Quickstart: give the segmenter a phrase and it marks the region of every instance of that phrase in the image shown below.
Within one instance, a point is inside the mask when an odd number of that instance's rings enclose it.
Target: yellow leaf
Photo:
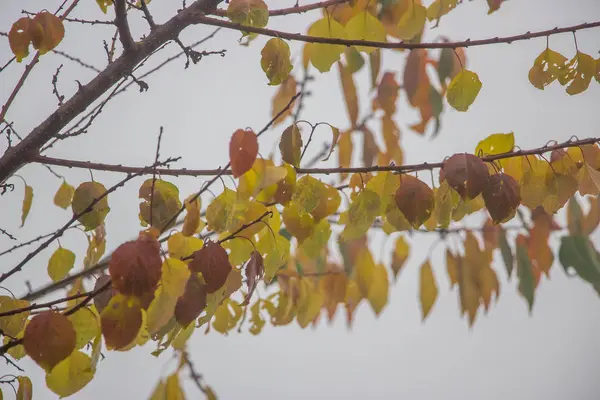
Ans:
[[[561,85],[563,85],[570,83],[566,90],[569,95],[573,95],[581,93],[587,89],[596,71],[596,62],[592,57],[584,53],[578,51],[574,58],[562,67],[558,78]]]
[[[295,202],[291,200],[284,209],[282,214],[282,218],[285,225],[290,234],[297,238],[298,242],[301,243],[312,234],[315,225],[313,217]]]
[[[106,14],[109,6],[113,4],[113,1],[111,0],[96,0],[97,3],[101,9],[104,14]]]
[[[383,214],[387,210],[389,206],[395,203],[394,196],[400,184],[400,176],[387,171],[383,172],[380,172],[367,182],[366,188],[372,191],[378,195],[380,200],[380,214]]]
[[[345,67],[342,63],[338,62],[338,67],[340,76],[340,80],[342,87],[344,98],[350,121],[351,126],[356,126],[359,110],[358,98],[357,95],[356,88],[353,76],[348,67]]]
[[[372,224],[375,218],[380,212],[380,206],[381,202],[379,196],[371,190],[366,189],[361,191],[351,204],[347,212],[347,222],[341,235],[340,239],[345,241],[360,237],[365,234]]]
[[[453,78],[448,87],[446,96],[449,104],[458,111],[462,112],[467,111],[469,107],[474,101],[482,87],[482,84],[477,74],[469,70],[463,69]]]
[[[16,360],[20,360],[22,358],[26,355],[25,350],[23,345],[17,345],[8,349],[7,353]],[[23,339],[24,335],[24,327],[19,333],[15,335],[10,335],[18,339]],[[3,336],[3,344],[5,345],[14,340],[7,336]],[[24,325],[27,326],[30,320],[26,320]],[[26,312],[25,315],[29,315],[29,312]],[[0,323],[4,322],[1,318]],[[2,319],[7,319],[6,317]]]
[[[427,18],[431,21],[440,19],[444,15],[445,15],[455,8],[459,0],[436,0],[427,8]]]
[[[160,179],[153,181],[152,177],[143,183],[139,190],[139,198],[146,200],[139,204],[139,216],[142,226],[150,225],[155,228],[162,230],[174,226],[175,220],[171,221],[167,227],[166,225],[181,208],[181,202],[179,198],[179,190],[174,184]]]
[[[288,44],[280,38],[272,38],[267,42],[262,50],[261,66],[266,75],[269,80],[269,85],[278,85],[284,82],[293,68],[290,59],[290,49]]]
[[[72,199],[75,191],[75,188],[67,183],[66,181],[63,181],[56,193],[53,200],[55,205],[64,209],[68,208],[71,204]]]
[[[176,258],[167,258],[163,263],[161,267],[161,282],[155,293],[155,296],[150,305],[147,312],[147,324],[149,333],[154,334],[170,320],[173,315],[178,298],[183,295],[186,284],[190,276],[190,271],[187,264]]]
[[[158,384],[155,388],[151,395],[149,400],[168,400],[166,396],[167,396],[166,391],[166,383],[161,379]],[[194,324],[189,324],[192,325]]]
[[[380,21],[369,12],[364,11],[355,15],[346,23],[345,28],[347,34],[347,38],[353,40],[361,40],[373,42],[386,42],[386,32],[384,27]],[[376,50],[378,48],[366,46],[355,46],[356,50],[362,52],[369,53]]]
[[[441,228],[448,228],[449,224],[452,219],[452,215],[454,211],[458,206],[461,201],[460,195],[450,187],[447,180],[444,180],[440,185],[435,192],[435,207],[433,212],[433,216],[437,222],[437,225]]]
[[[300,279],[299,292],[299,297],[297,307],[297,321],[301,328],[305,328],[309,324],[319,315],[324,299],[322,292],[313,284],[311,280],[304,278]]]
[[[176,259],[180,259],[185,258],[192,255],[196,251],[203,247],[203,241],[197,237],[191,236],[184,236],[182,232],[176,232],[169,237],[167,241],[168,246],[169,256]]]
[[[94,306],[90,307],[85,307],[81,308],[73,314],[72,314],[67,317],[71,322],[76,333],[76,349],[80,349],[83,347],[100,334],[100,330],[99,317]]]
[[[306,43],[306,49],[310,58],[311,64],[321,72],[328,72],[333,64],[340,59],[340,55],[345,51],[345,46],[336,44]],[[307,33],[311,36],[321,37],[330,39],[335,38],[342,39],[346,39],[347,35],[346,31],[342,25],[332,18],[326,16],[312,24]]]
[[[62,279],[68,275],[69,271],[73,268],[76,256],[73,252],[69,250],[62,247],[59,247],[51,256],[48,263],[48,274],[52,281],[56,282]]]
[[[204,222],[200,218],[201,200],[198,196],[193,202],[192,199],[195,195],[192,195],[187,198],[184,203],[186,211],[186,215],[184,219],[184,223],[182,229],[182,234],[186,236],[191,236],[201,231],[204,227]]]
[[[102,184],[95,182],[84,182],[77,187],[74,194],[71,206],[73,213],[79,216],[78,221],[84,226],[86,231],[92,230],[102,224],[110,209],[107,196],[105,197],[106,189]],[[90,211],[85,212],[94,201],[95,203]],[[103,196],[99,201],[95,201],[102,196]]]
[[[252,323],[248,331],[253,335],[259,335],[266,322],[262,317],[260,313],[260,306],[261,300],[259,299],[251,308],[251,314],[249,322]]]
[[[556,79],[560,75],[562,66],[567,62],[567,58],[556,52],[548,48],[546,48],[536,59],[528,75],[530,83],[535,87],[542,90]]]
[[[172,347],[177,350],[183,350],[188,339],[190,338],[196,327],[194,323],[190,323],[186,328],[178,333],[173,340],[171,344]]]
[[[206,217],[208,225],[208,229],[219,233],[228,230],[228,227],[233,217],[233,213],[236,202],[236,192],[226,187],[223,192],[218,196],[207,206]]]
[[[85,387],[92,379],[94,375],[94,371],[91,367],[91,358],[86,354],[79,351],[74,351],[71,355],[54,367],[46,376],[46,383],[48,388],[61,397],[65,397],[70,396]]]
[[[295,99],[290,106],[291,107],[286,108],[294,95],[295,97],[297,90],[297,83],[294,77],[291,74],[279,87],[272,99],[271,117],[274,118],[278,116],[273,125],[275,126],[283,122],[287,116],[291,116],[294,108]]]
[[[377,264],[373,269],[369,288],[367,298],[373,310],[378,317],[386,305],[388,301],[389,281],[387,272],[383,264]]]
[[[173,400],[185,400],[185,397],[180,385],[179,380],[178,374],[174,373],[167,378],[166,383],[166,399]]]
[[[353,144],[351,135],[351,131],[346,131],[341,134],[338,143],[338,163],[341,167],[346,168],[350,167],[353,150]],[[344,172],[340,174],[341,180],[345,180],[348,174]]]
[[[414,2],[412,2],[406,12],[402,16],[398,22],[396,32],[399,38],[403,40],[410,40],[412,39],[423,30],[427,17],[427,9],[423,6]]]
[[[22,222],[21,227],[23,227],[29,213],[32,204],[33,198],[33,189],[30,185],[25,185],[25,192],[23,201],[22,206],[22,213],[21,220]]]
[[[119,293],[113,295],[108,304],[103,310],[101,314],[101,327],[107,350],[124,350],[133,346],[146,325],[146,312],[141,308],[139,298],[126,296]]]
[[[46,11],[42,11],[33,18],[33,22],[42,28],[40,34],[36,34],[32,35],[31,40],[34,48],[39,51],[40,56],[55,48],[63,39],[65,31],[62,19]]]
[[[269,231],[267,230],[257,243],[257,248],[261,254],[266,255],[264,258],[264,268],[265,272],[264,279],[267,283],[271,281],[279,268],[286,264],[290,255],[290,248],[291,244],[289,240],[277,233],[274,235]]]
[[[18,383],[19,383],[16,400],[31,400],[33,394],[32,383],[29,377],[23,376],[17,376]],[[0,400],[2,399],[2,395],[0,391]]]
[[[242,315],[242,308],[239,303],[229,298],[226,298],[217,309],[214,315],[214,319],[212,322],[212,326],[218,333],[227,334],[230,330],[234,329]]]
[[[479,270],[478,282],[481,292],[482,299],[484,304],[484,308],[486,312],[488,311],[492,296],[495,292],[496,300],[499,295],[499,282],[496,274],[494,270],[488,266]]]
[[[514,147],[514,133],[512,132],[507,134],[502,134],[500,133],[491,135],[479,142],[475,150],[475,155],[481,157],[491,155],[501,154],[511,152]]]
[[[410,253],[410,249],[408,244],[404,236],[399,236],[395,244],[394,251],[392,254],[392,259],[391,266],[395,279],[404,265]]]
[[[340,132],[338,128],[328,124],[332,131],[332,135],[333,135],[331,146],[327,156],[321,161],[327,161],[330,157],[334,150],[336,145],[338,144],[338,141],[340,136]]]
[[[323,218],[319,223],[315,225],[310,236],[304,240],[302,242],[300,246],[306,256],[312,259],[316,259],[319,258],[327,247],[331,233],[331,229],[329,221]]]
[[[300,131],[298,128],[297,124],[292,124],[284,130],[281,136],[279,147],[283,162],[285,162],[296,167],[299,167],[303,143]]]
[[[432,269],[429,261],[422,264],[420,271],[420,299],[422,311],[423,319],[424,321],[426,319],[431,309],[437,298],[438,293],[438,289]]]
[[[29,47],[33,34],[37,35],[41,34],[41,28],[38,24],[34,23],[32,19],[28,17],[22,17],[13,24],[8,34],[9,45],[18,63],[20,62],[29,55]]]
[[[4,317],[0,317],[0,330],[8,336],[16,337],[23,330],[27,319],[31,311],[27,311]],[[26,300],[14,299],[8,296],[0,296],[0,313],[8,312],[14,310],[27,307],[31,304]]]
[[[447,272],[449,280],[450,280],[451,288],[458,283],[458,264],[457,257],[453,255],[448,248],[446,251],[446,260]]]

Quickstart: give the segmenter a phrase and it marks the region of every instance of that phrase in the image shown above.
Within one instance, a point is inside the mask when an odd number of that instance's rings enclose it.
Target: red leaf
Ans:
[[[211,293],[216,291],[224,285],[227,279],[228,275],[232,269],[226,250],[219,244],[215,242],[208,242],[204,247],[193,254],[193,259],[189,264],[189,268],[194,272],[201,273],[206,283],[206,292]]]
[[[186,326],[198,317],[206,306],[206,294],[207,296],[206,286],[200,280],[197,275],[192,274],[186,284],[184,293],[178,300],[175,307],[175,318],[178,323],[183,326]]]
[[[426,184],[413,176],[407,175],[403,175],[400,185],[395,194],[395,201],[397,206],[414,228],[416,229],[429,218],[434,207],[434,195],[432,189]]]
[[[245,130],[237,129],[234,133],[231,139],[230,144],[229,151],[231,167],[234,177],[237,178],[252,168],[253,163],[256,159],[258,152],[258,146],[257,135],[251,130]]]
[[[513,218],[521,201],[520,190],[519,184],[512,176],[505,174],[495,174],[489,177],[488,183],[483,192],[483,197],[487,208],[493,220],[494,224],[505,222]]]
[[[119,246],[114,252],[109,265],[109,270],[112,280],[113,287],[122,294],[141,297],[149,292],[154,293],[161,276],[161,267],[162,263],[160,255],[160,246],[157,241],[146,236],[141,236],[137,240],[127,242]]]
[[[35,362],[47,371],[49,371],[61,361],[65,359],[72,353],[75,348],[76,342],[76,333],[71,321],[62,314],[50,310],[41,313],[33,317],[25,329],[23,343],[26,354],[30,356]]]
[[[477,197],[487,185],[489,177],[489,172],[487,167],[481,159],[471,154],[463,153],[461,154],[455,154],[445,161],[440,172],[440,181],[447,180],[449,185],[465,200]]]

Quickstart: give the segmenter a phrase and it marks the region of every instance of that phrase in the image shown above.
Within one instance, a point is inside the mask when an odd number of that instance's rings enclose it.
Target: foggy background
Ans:
[[[501,283],[500,299],[485,317],[481,309],[472,330],[459,314],[457,289],[450,290],[443,259],[443,245],[437,245],[432,262],[440,293],[430,315],[423,325],[418,300],[418,270],[435,239],[434,235],[419,235],[410,240],[412,253],[399,278],[390,288],[389,304],[378,319],[364,300],[358,308],[353,329],[348,331],[342,311],[331,326],[322,320],[316,329],[300,329],[296,322],[282,328],[267,324],[259,336],[234,331],[227,337],[198,328],[187,344],[195,366],[221,399],[353,399],[378,398],[475,400],[598,399],[600,384],[597,374],[600,367],[600,300],[590,285],[578,278],[568,279],[557,260],[536,291],[533,315],[529,316],[525,299],[518,294],[516,278],[508,282],[498,253],[494,266]],[[260,50],[268,38],[257,38],[249,48],[238,45],[239,32],[223,30],[198,50],[227,50],[226,57],[210,56],[184,70],[184,57],[145,79],[150,91],[140,94],[136,85],[110,102],[85,135],[58,143],[46,155],[81,160],[141,166],[152,164],[159,127],[165,127],[161,156],[182,156],[174,168],[215,168],[227,163],[229,137],[238,128],[251,127],[257,132],[270,120],[271,99],[277,88],[269,86],[260,65]],[[538,54],[545,48],[546,38],[467,49],[467,66],[478,74],[484,86],[467,113],[458,113],[445,104],[440,135],[432,141],[407,129],[420,118],[407,105],[405,91],[400,93],[395,119],[400,128],[406,163],[437,161],[456,152],[473,152],[478,141],[491,134],[514,131],[517,145],[525,149],[542,146],[552,139],[563,141],[574,135],[580,138],[598,136],[600,87],[594,80],[585,93],[570,97],[556,81],[542,92],[529,84],[527,74]],[[498,12],[488,16],[485,0],[464,2],[442,20],[439,27],[426,33],[426,42],[445,34],[453,41],[511,35],[599,20],[600,4],[595,0],[561,1],[537,0],[506,1]],[[105,351],[93,381],[72,399],[147,399],[159,380],[172,372],[178,363],[168,350],[157,359],[151,355],[155,342],[125,353]],[[23,184],[17,177],[10,180],[16,189],[0,198],[0,226],[23,242],[56,229],[68,220],[72,214],[51,204],[61,182],[40,165],[29,165],[18,172],[34,190],[33,206],[23,229],[20,225]],[[49,54],[42,57],[7,114],[19,134],[26,135],[57,107],[50,80],[58,65],[64,64],[57,87],[68,99],[77,89],[76,79],[86,84],[95,74],[60,56]],[[312,93],[305,103],[302,118],[313,122],[326,121],[342,129],[349,125],[336,67],[326,75],[310,69],[317,79],[307,87]],[[106,220],[107,253],[139,232],[137,192],[145,177],[135,179],[109,197],[110,212]],[[66,23],[66,37],[57,48],[102,69],[107,65],[102,40],[110,41],[115,27]],[[18,297],[26,292],[26,279],[36,288],[48,282],[47,260],[56,247],[56,242],[5,283]],[[7,32],[23,10],[54,12],[61,1],[29,1],[3,0],[0,5],[0,30]],[[304,33],[309,24],[321,17],[318,10],[306,14],[271,18],[269,28]],[[58,398],[46,388],[42,370],[27,357],[18,362],[33,382],[35,399]],[[33,53],[21,64],[14,64],[0,74],[0,101],[3,105]],[[81,231],[69,230],[60,243],[77,254],[75,272],[81,268],[87,242]],[[597,58],[600,47],[600,29],[577,32],[578,49]],[[112,9],[105,17],[93,0],[83,0],[71,17],[90,19],[113,19]],[[154,0],[149,6],[157,23],[163,23],[181,6],[180,2]],[[356,76],[362,117],[370,110],[368,65]],[[376,232],[370,247],[377,261],[389,262],[393,241]],[[575,53],[573,35],[569,33],[550,37],[550,47],[570,59]],[[400,83],[406,54],[386,49],[382,72],[394,70]],[[260,152],[265,157],[276,148],[284,123],[260,137]],[[182,199],[199,189],[205,179],[164,177],[178,185]],[[185,30],[181,40],[188,45],[212,32],[214,27],[194,26]],[[91,179],[88,171],[56,168],[74,186]],[[1,258],[0,270],[8,271],[28,253],[29,247]],[[306,158],[317,153],[332,136],[325,128],[317,133]],[[181,49],[172,42],[140,71],[145,71]],[[94,179],[109,187],[123,178],[123,174],[94,171]],[[204,398],[184,370],[180,375],[188,398]],[[295,62],[294,75],[301,80],[301,43],[290,43]],[[136,11],[131,25],[137,38],[149,30]],[[0,63],[12,57],[6,37],[0,38]],[[266,1],[272,9],[294,5],[294,1]],[[0,374],[19,374],[13,367],[0,363]],[[15,244],[0,236],[1,251]],[[371,129],[379,135],[381,123],[372,120]],[[9,385],[2,386],[5,397],[12,398]],[[324,166],[338,162],[335,153]],[[4,136],[0,141],[2,154],[7,146]],[[218,194],[223,188],[217,183],[211,189]],[[206,195],[202,206],[206,207],[212,195]],[[321,177],[329,183],[334,177]]]

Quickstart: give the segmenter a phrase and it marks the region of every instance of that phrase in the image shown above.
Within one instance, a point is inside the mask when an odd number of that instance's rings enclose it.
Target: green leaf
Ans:
[[[512,251],[508,242],[506,236],[504,229],[498,229],[498,237],[499,245],[503,261],[505,265],[507,273],[509,279],[511,278],[514,265],[514,257]]]
[[[464,69],[456,75],[449,84],[447,94],[446,96],[449,104],[458,111],[465,112],[474,101],[482,87],[481,81],[476,73],[465,69]]]
[[[561,239],[561,244],[559,252],[559,260],[566,272],[568,273],[568,267],[574,268],[578,275],[583,279],[593,284],[597,285],[600,281],[600,257],[587,237],[576,235],[571,236],[566,236]]]
[[[518,288],[520,293],[524,296],[528,303],[530,313],[531,313],[534,302],[535,281],[532,269],[532,265],[528,253],[527,247],[522,244],[517,244],[517,273],[519,280]]]

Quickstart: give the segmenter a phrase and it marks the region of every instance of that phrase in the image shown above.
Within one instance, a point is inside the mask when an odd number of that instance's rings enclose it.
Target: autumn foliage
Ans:
[[[600,256],[589,237],[600,222],[600,149],[597,138],[582,138],[531,149],[519,147],[512,132],[489,134],[476,147],[431,163],[406,165],[397,122],[400,95],[420,119],[409,124],[414,134],[438,136],[446,108],[466,113],[486,86],[475,71],[468,69],[468,47],[546,37],[600,26],[599,22],[509,37],[456,42],[447,37],[431,43],[424,40],[431,27],[460,4],[457,0],[413,1],[332,0],[277,9],[263,0],[195,1],[157,29],[148,1],[98,0],[98,16],[117,30],[108,68],[97,73],[99,80],[85,84],[42,125],[0,157],[0,181],[4,193],[17,170],[29,162],[126,174],[111,188],[93,180],[68,183],[66,177],[58,184],[53,204],[70,216],[55,232],[25,244],[35,248],[19,265],[2,265],[0,283],[15,278],[43,248],[52,249],[46,268],[51,287],[34,289],[22,298],[0,295],[0,354],[14,363],[28,356],[46,372],[46,385],[62,398],[77,393],[102,371],[101,350],[126,351],[152,342],[155,357],[172,348],[181,360],[176,370],[152,389],[152,399],[183,398],[179,372],[188,367],[207,399],[217,398],[194,370],[187,353],[187,339],[201,331],[223,334],[244,329],[256,336],[264,329],[296,323],[303,329],[341,316],[352,327],[358,305],[365,303],[379,316],[391,300],[389,290],[405,268],[419,268],[419,299],[423,321],[432,316],[440,287],[429,257],[416,266],[407,266],[414,232],[453,236],[459,246],[448,243],[444,251],[447,275],[469,326],[490,309],[501,293],[498,275],[502,271],[517,280],[517,289],[530,313],[534,310],[536,289],[555,261],[600,292]],[[89,93],[109,94],[115,72],[143,87],[132,68],[193,23],[240,30],[240,43],[260,53],[260,65],[244,67],[263,69],[266,84],[274,87],[269,123],[260,131],[242,127],[229,134],[229,159],[213,170],[176,170],[170,166],[174,159],[161,160],[159,137],[155,162],[143,168],[45,157],[43,145],[85,133],[66,130],[67,120],[93,104]],[[69,32],[69,15],[78,1],[65,2],[72,5],[54,13],[44,10],[16,20],[6,35],[15,63],[30,63],[27,69],[49,57]],[[537,90],[557,83],[573,96],[586,91],[593,81],[600,82],[600,61],[578,50],[571,60],[546,46],[523,74]],[[344,127],[300,118],[310,74],[329,74],[338,77],[349,121]],[[145,176],[136,198],[140,226],[126,227],[134,239],[106,249],[107,215],[119,206],[112,193],[139,176]],[[269,30],[271,18],[310,11],[311,22],[302,34]],[[388,263],[373,255],[368,234],[376,229],[395,239]],[[87,249],[66,249],[56,240],[73,226],[79,226],[87,237]],[[142,39],[131,35],[127,13],[142,13],[151,28]],[[176,178],[179,174],[201,177],[197,192],[181,195]],[[330,137],[329,146],[311,161],[305,154],[315,134]],[[34,188],[23,181],[22,226],[33,205]],[[368,67],[370,88],[367,100],[360,97],[355,73]],[[199,52],[178,40],[188,65],[217,52]],[[406,60],[402,70],[384,63],[386,51],[403,50]],[[22,374],[15,378],[21,398],[31,398],[32,382]],[[258,140],[268,128],[280,132],[278,142],[268,148]],[[214,183],[230,174],[235,184],[218,193]],[[301,62],[292,62],[291,42],[302,42]],[[483,226],[468,227],[463,219],[474,214],[483,216]],[[488,1],[489,13],[502,12],[503,1]],[[548,245],[552,234],[561,234],[557,253]],[[0,112],[0,124],[10,125],[6,117],[11,99]],[[371,105],[368,115],[360,115],[359,99]],[[50,303],[40,303],[39,296],[53,294]],[[565,224],[556,213],[565,209]],[[321,167],[328,159],[335,167]]]

